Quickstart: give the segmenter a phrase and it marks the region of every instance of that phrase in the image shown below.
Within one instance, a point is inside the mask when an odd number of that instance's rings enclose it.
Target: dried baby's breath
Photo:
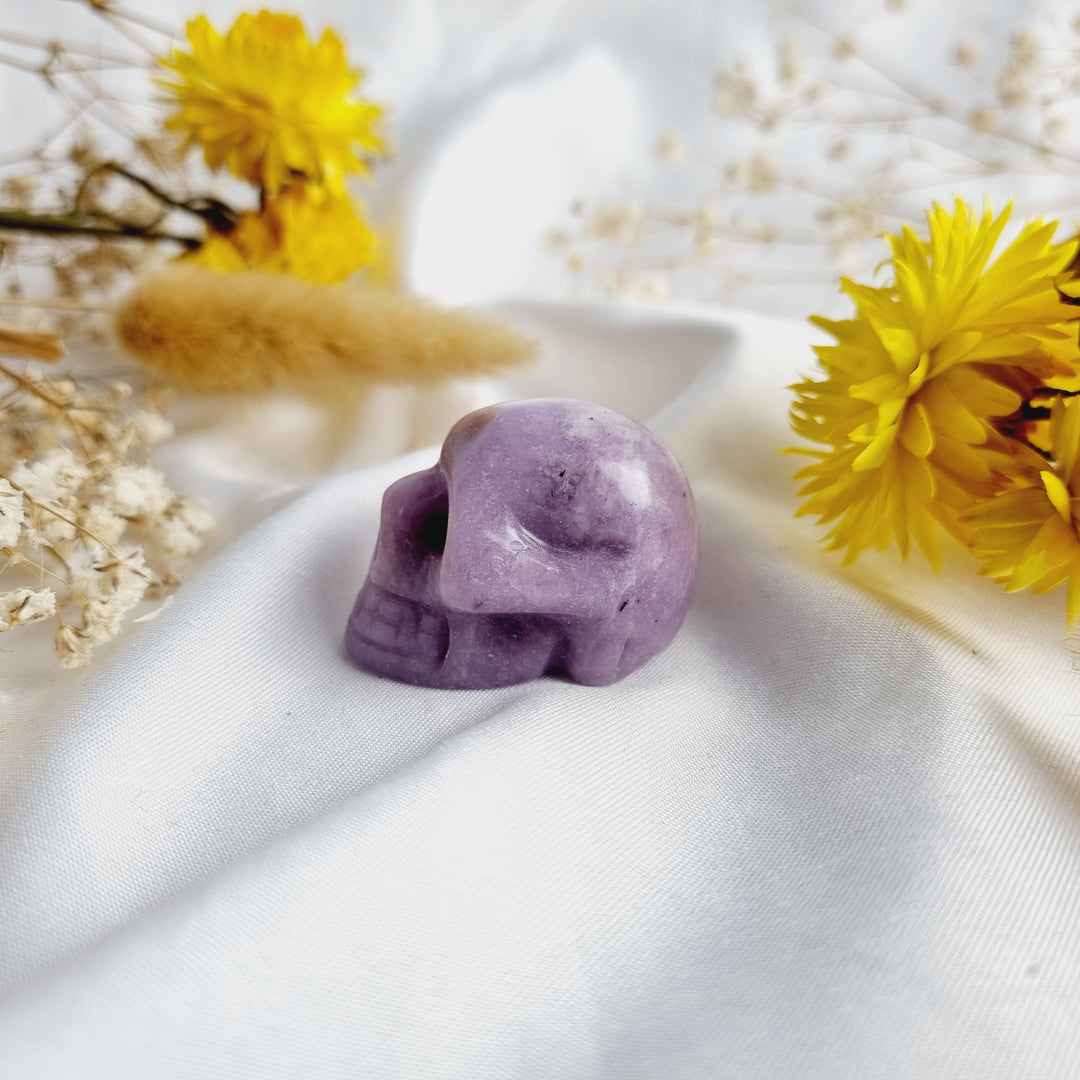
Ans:
[[[739,291],[742,304],[789,311],[803,300],[822,305],[821,292],[833,293],[836,274],[872,275],[880,234],[918,226],[927,202],[964,194],[974,203],[986,195],[1015,199],[1017,218],[1075,212],[1075,182],[1080,176],[1080,144],[1073,132],[1080,78],[1080,20],[1045,2],[1001,11],[975,29],[951,20],[930,0],[888,0],[857,17],[831,18],[825,5],[774,5],[760,27],[773,54],[730,52],[713,73],[711,99],[703,94],[699,111],[664,117],[650,153],[653,166],[636,188],[576,198],[551,250],[573,275],[576,296],[596,292],[631,299],[654,296],[711,300]]]
[[[60,664],[74,668],[90,662],[94,648],[116,637],[132,608],[178,583],[181,569],[200,548],[214,523],[204,505],[172,491],[164,475],[146,462],[152,445],[172,432],[171,426],[149,395],[135,395],[125,382],[84,384],[69,376],[46,377],[38,370],[0,362],[0,632],[52,618],[56,619],[55,650]]]

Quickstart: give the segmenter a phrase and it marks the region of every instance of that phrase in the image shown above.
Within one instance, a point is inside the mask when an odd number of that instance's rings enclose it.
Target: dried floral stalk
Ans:
[[[61,107],[61,115],[30,144],[21,148],[4,147],[0,165],[0,299],[6,304],[23,300],[27,292],[40,295],[45,281],[49,300],[61,299],[73,305],[57,322],[65,336],[102,338],[102,322],[93,309],[112,300],[116,286],[139,266],[151,245],[131,241],[195,243],[192,232],[202,232],[202,224],[183,220],[182,210],[110,163],[106,144],[128,146],[123,155],[134,173],[148,172],[182,193],[186,182],[176,152],[177,140],[154,130],[121,87],[128,73],[152,69],[155,54],[171,40],[163,27],[157,44],[147,36],[148,20],[114,2],[81,0],[72,6],[70,38],[0,28],[0,65],[38,82]]]
[[[341,390],[352,383],[376,380],[427,384],[451,377],[494,373],[522,363],[534,354],[532,343],[501,323],[465,312],[442,309],[406,294],[352,285],[320,286],[283,275],[256,272],[224,274],[195,265],[174,263],[141,279],[116,309],[115,330],[122,345],[147,366],[182,388],[197,391],[258,391],[278,386],[313,392]]]

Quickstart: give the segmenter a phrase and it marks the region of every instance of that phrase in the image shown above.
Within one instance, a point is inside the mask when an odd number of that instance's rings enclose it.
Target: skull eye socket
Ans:
[[[636,549],[632,539],[621,535],[621,531],[594,521],[587,521],[583,524],[574,521],[565,514],[555,512],[546,514],[530,513],[522,522],[528,534],[550,551],[570,554],[589,553],[600,553],[605,557],[618,560],[630,557]]]
[[[416,544],[425,555],[442,555],[445,549],[448,521],[448,498],[444,495],[423,506],[419,514],[413,532]]]

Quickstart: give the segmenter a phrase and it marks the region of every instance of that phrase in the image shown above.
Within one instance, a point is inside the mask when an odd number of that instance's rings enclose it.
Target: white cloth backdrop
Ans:
[[[542,361],[514,379],[423,398],[387,390],[330,469],[319,465],[299,413],[282,403],[194,419],[161,456],[179,488],[213,500],[222,528],[175,601],[154,620],[132,627],[87,675],[58,672],[32,641],[0,655],[0,1076],[14,1080],[165,1078],[736,1078],[740,1080],[1048,1080],[1080,1074],[1080,673],[1062,631],[1061,598],[1005,597],[959,557],[943,576],[881,556],[844,571],[793,513],[784,386],[810,365],[805,324],[730,310],[655,310],[553,303],[535,231],[605,172],[627,170],[648,126],[706,82],[701,28],[754,15],[712,4],[376,4],[363,11],[313,0],[301,10],[340,23],[399,113],[395,201],[407,227],[406,270],[417,288],[450,301],[518,294],[498,309],[541,340]],[[671,649],[622,683],[598,690],[550,680],[497,691],[445,692],[408,687],[360,673],[342,656],[342,627],[374,546],[381,493],[394,478],[430,464],[449,421],[480,402],[540,394],[588,397],[647,421],[687,467],[699,506],[704,555],[695,605]]]

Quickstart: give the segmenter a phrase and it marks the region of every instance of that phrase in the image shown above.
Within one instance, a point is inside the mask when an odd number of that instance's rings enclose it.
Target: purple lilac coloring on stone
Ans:
[[[440,688],[488,688],[523,682],[551,673],[583,684],[607,685],[627,675],[669,645],[689,608],[698,562],[697,522],[690,487],[673,454],[643,426],[604,407],[574,400],[540,399],[507,403],[473,412],[453,426],[435,467],[398,480],[384,494],[380,531],[370,570],[348,622],[345,647],[355,662],[367,670],[404,682]]]

